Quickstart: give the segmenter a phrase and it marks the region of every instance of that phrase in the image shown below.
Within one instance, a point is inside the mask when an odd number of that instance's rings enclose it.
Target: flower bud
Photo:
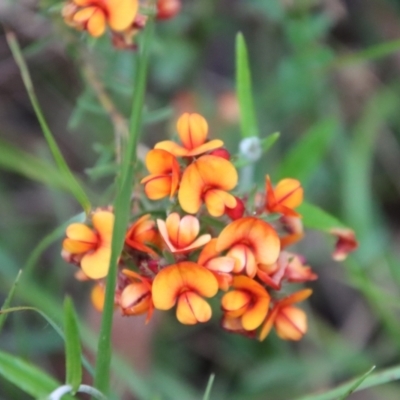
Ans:
[[[158,0],[157,5],[157,13],[156,18],[159,20],[165,20],[170,19],[174,17],[180,12],[181,8],[181,0]]]
[[[307,330],[307,317],[304,311],[298,308],[292,306],[288,306],[279,310],[278,314],[275,319],[274,324],[277,334],[281,339],[297,341],[301,339]]]
[[[235,198],[237,202],[235,207],[233,208],[225,207],[225,214],[230,218],[233,220],[236,220],[240,218],[244,215],[245,209],[245,208],[244,204],[242,200],[235,196]]]
[[[212,155],[223,158],[229,161],[231,156],[229,152],[224,148],[219,148],[210,152],[209,154]]]
[[[132,283],[125,287],[121,294],[119,303],[120,303],[121,310],[123,315],[139,315],[144,313],[148,310],[151,305],[151,292],[149,286],[144,283],[140,282]]]

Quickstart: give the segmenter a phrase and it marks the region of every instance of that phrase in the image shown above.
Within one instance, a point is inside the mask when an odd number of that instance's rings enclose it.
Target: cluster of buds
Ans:
[[[292,305],[305,299],[313,292],[308,288],[285,296],[288,284],[311,281],[317,278],[302,256],[288,251],[287,247],[303,237],[301,217],[295,209],[303,202],[303,191],[300,182],[294,179],[283,179],[274,187],[266,175],[266,189],[252,197],[232,194],[238,182],[238,173],[220,139],[208,140],[208,123],[201,115],[185,113],[177,120],[177,128],[180,142],[161,141],[147,154],[145,162],[149,174],[141,180],[145,196],[157,204],[166,205],[167,211],[142,214],[138,211],[126,233],[124,250],[119,259],[118,282],[115,291],[115,304],[124,315],[138,315],[146,313],[149,321],[154,310],[168,310],[176,307],[176,318],[183,324],[194,324],[208,322],[212,315],[212,308],[207,300],[217,296],[222,312],[222,327],[227,330],[263,340],[273,326],[281,339],[299,340],[307,330],[306,313]],[[67,228],[63,248],[63,255],[66,260],[80,267],[80,275],[97,281],[92,296],[93,304],[101,311],[104,298],[104,279],[108,273],[114,217],[112,209],[99,209],[94,211],[88,224],[74,223]],[[152,214],[163,214],[164,218],[155,218]]]
[[[91,36],[96,38],[102,36],[109,27],[113,44],[116,48],[125,49],[136,49],[135,37],[145,26],[147,19],[147,14],[155,7],[148,4],[148,3],[140,5],[138,0],[69,0],[64,5],[62,11],[62,15],[66,24],[80,31],[87,31]],[[160,20],[170,19],[179,13],[181,8],[181,0],[158,0],[155,5],[156,11],[156,18]]]

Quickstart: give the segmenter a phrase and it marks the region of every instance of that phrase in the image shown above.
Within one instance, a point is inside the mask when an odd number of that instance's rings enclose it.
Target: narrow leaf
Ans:
[[[42,398],[58,387],[59,383],[46,373],[36,367],[13,355],[0,351],[0,374],[3,378],[12,383],[31,396],[35,398]],[[63,398],[71,399],[70,395]]]
[[[337,400],[344,400],[357,389],[368,376],[373,372],[376,367],[377,366],[372,366],[370,369],[354,382],[354,383],[349,390],[348,390]]]
[[[236,37],[236,88],[240,111],[241,127],[242,137],[246,137],[259,136],[252,95],[252,89],[251,74],[249,65],[247,47],[242,33],[238,33]]]
[[[280,166],[278,174],[280,178],[284,178],[289,177],[299,179],[304,184],[305,182],[317,168],[325,156],[331,142],[337,129],[337,122],[333,119],[326,119],[312,126],[309,131],[304,134],[301,138],[287,153],[285,158]]]
[[[81,352],[81,348],[78,325],[76,314],[73,304],[70,298],[66,297],[64,304],[65,345],[66,359],[66,383],[72,386],[73,394],[77,391],[82,379]]]
[[[22,271],[20,270],[18,273],[16,278],[6,298],[0,311],[2,311],[5,309],[9,308],[11,302],[14,296]],[[4,325],[7,315],[8,314],[0,314],[0,333],[2,329]]]
[[[213,384],[215,378],[215,374],[214,373],[210,375],[205,392],[203,398],[203,400],[208,400],[210,399],[210,395]]]
[[[400,379],[400,366],[396,366],[391,368],[378,372],[370,374],[354,389],[355,392],[379,385],[395,381]],[[317,394],[313,395],[309,395],[298,398],[295,400],[336,400],[342,396],[348,394],[360,380],[360,378],[356,378],[335,388],[324,393]]]
[[[29,72],[14,32],[6,31],[6,39],[13,55],[14,59],[20,70],[21,76],[37,118],[42,130],[44,136],[55,161],[60,171],[63,175],[69,187],[71,192],[82,206],[84,210],[88,213],[91,207],[90,202],[85,192],[76,179],[67,164],[58,146],[48,125],[41,109],[37,98],[34,89]]]

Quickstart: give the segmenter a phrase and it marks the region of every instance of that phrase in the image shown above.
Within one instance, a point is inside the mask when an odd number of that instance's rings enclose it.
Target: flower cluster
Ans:
[[[64,5],[62,11],[62,15],[66,24],[80,31],[87,31],[91,36],[96,38],[101,36],[106,32],[107,28],[110,30],[112,41],[115,47],[123,49],[131,48],[135,48],[134,39],[138,32],[144,28],[147,18],[146,14],[151,13],[151,8],[150,4],[139,4],[139,0],[68,0]],[[170,19],[179,13],[181,8],[181,0],[158,0],[155,5],[156,9],[156,18],[160,20]]]
[[[180,141],[161,141],[148,152],[145,162],[149,174],[141,180],[145,196],[157,204],[167,205],[168,211],[157,210],[134,218],[126,234],[124,250],[119,259],[118,283],[115,292],[115,304],[124,315],[137,315],[146,313],[149,321],[154,310],[168,310],[176,307],[176,317],[183,324],[194,324],[210,321],[213,312],[208,300],[217,297],[222,311],[222,327],[227,330],[263,340],[273,326],[281,339],[299,340],[307,330],[306,313],[293,305],[309,297],[312,291],[308,288],[285,296],[288,284],[310,281],[317,278],[301,255],[288,251],[287,247],[303,237],[301,218],[296,209],[303,201],[303,190],[299,181],[292,179],[283,179],[274,187],[266,175],[266,189],[252,197],[246,195],[242,198],[232,193],[238,182],[238,173],[220,139],[208,140],[208,123],[201,115],[185,113],[177,121],[177,130]],[[92,213],[90,226],[76,222],[68,227],[63,245],[64,258],[80,267],[80,274],[97,281],[92,297],[94,305],[101,311],[104,295],[104,284],[101,280],[107,276],[114,218],[112,211],[99,209]]]

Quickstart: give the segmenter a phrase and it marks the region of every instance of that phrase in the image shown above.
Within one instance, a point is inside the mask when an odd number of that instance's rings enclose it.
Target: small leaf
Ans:
[[[238,33],[236,37],[236,88],[240,109],[241,129],[242,137],[248,137],[259,136],[252,95],[252,89],[251,76],[248,58],[248,54],[245,41],[242,33]]]
[[[316,169],[324,157],[337,129],[337,122],[333,119],[328,118],[312,126],[309,131],[305,133],[301,139],[289,150],[279,169],[278,177],[283,178],[289,177],[298,179],[304,183]]]
[[[9,307],[13,297],[19,281],[22,272],[21,269],[18,273],[16,278],[5,300],[1,309],[1,311]],[[2,329],[4,325],[7,315],[8,314],[0,314],[0,333]]]
[[[210,395],[213,384],[215,378],[215,374],[214,373],[210,375],[205,392],[203,398],[203,400],[208,400],[210,399]]]
[[[372,366],[370,369],[354,382],[354,383],[349,390],[346,391],[343,395],[338,398],[338,400],[344,400],[357,389],[368,376],[375,370],[376,366]]]
[[[48,394],[59,386],[58,382],[46,373],[36,367],[13,355],[0,351],[0,374],[3,378],[12,383],[31,396],[35,398],[41,398],[48,395]],[[65,400],[72,398],[69,396],[64,396]]]
[[[66,384],[72,385],[73,393],[75,393],[79,386],[82,380],[81,351],[79,332],[76,314],[71,299],[67,297],[64,303],[64,314],[65,336],[66,367]]]

